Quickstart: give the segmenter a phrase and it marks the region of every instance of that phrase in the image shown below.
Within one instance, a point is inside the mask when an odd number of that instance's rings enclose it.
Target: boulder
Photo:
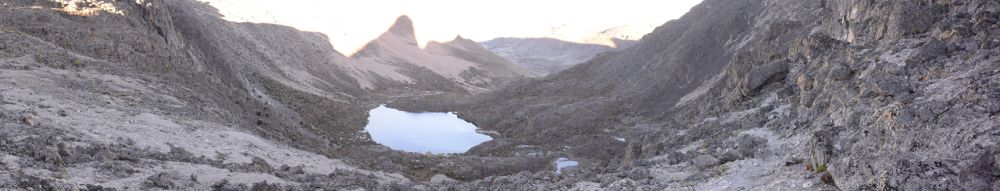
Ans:
[[[737,150],[733,149],[727,149],[726,151],[721,154],[718,158],[719,159],[718,163],[722,164],[733,161],[739,160],[744,158]]]
[[[800,91],[806,91],[811,90],[811,81],[809,77],[805,74],[800,74],[796,79],[796,84]]]
[[[704,169],[708,168],[713,167],[719,164],[719,160],[709,155],[699,155],[691,160],[692,165],[693,165],[699,168]]]
[[[23,122],[31,127],[36,127],[38,124],[37,118],[35,114],[34,113],[30,113],[23,118]]]
[[[832,79],[839,81],[850,79],[852,76],[852,71],[847,67],[841,64],[836,64],[831,68],[829,77]]]

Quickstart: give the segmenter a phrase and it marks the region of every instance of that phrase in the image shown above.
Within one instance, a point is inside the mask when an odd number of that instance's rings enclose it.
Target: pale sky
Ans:
[[[217,7],[227,20],[239,22],[268,23],[290,26],[304,31],[321,32],[330,37],[333,47],[346,55],[350,55],[387,30],[399,15],[407,15],[414,21],[418,42],[437,41],[442,42],[451,40],[457,35],[477,41],[484,41],[499,37],[547,37],[576,42],[582,42],[602,30],[629,25],[627,32],[639,37],[667,21],[680,17],[701,0],[496,0],[490,1],[468,0],[201,0]]]

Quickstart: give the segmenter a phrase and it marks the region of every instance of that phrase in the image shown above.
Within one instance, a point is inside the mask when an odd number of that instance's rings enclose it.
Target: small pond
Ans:
[[[370,111],[368,121],[365,129],[374,141],[393,149],[411,152],[440,154],[453,153],[462,153],[481,143],[491,140],[489,136],[476,132],[477,127],[471,123],[461,119],[453,113],[434,112],[422,113],[414,113],[397,110],[383,105]]]

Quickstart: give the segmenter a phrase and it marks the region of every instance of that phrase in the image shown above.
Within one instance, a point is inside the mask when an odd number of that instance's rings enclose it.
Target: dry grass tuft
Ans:
[[[880,191],[884,191],[888,190],[887,179],[887,172],[886,170],[882,170],[880,174],[872,177],[873,178],[869,179],[868,183],[874,185],[876,190]]]

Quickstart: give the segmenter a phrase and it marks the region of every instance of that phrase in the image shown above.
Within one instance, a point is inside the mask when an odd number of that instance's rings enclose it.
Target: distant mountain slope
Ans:
[[[352,74],[359,79],[361,86],[365,88],[380,88],[378,83],[384,83],[380,86],[401,86],[391,84],[415,84],[419,86],[439,86],[423,90],[440,89],[454,91],[481,92],[507,82],[526,77],[530,74],[519,67],[497,57],[475,43],[471,44],[465,39],[458,37],[453,41],[444,43],[433,43],[425,49],[420,48],[415,38],[412,20],[402,15],[388,31],[367,45],[350,58],[347,65],[353,69]],[[441,79],[451,83],[440,83]],[[378,82],[379,78],[389,80]]]
[[[626,47],[618,48],[595,44],[584,44],[565,41],[549,38],[497,38],[487,41],[481,42],[487,49],[511,62],[515,63],[537,75],[543,76],[559,72],[577,64],[583,63],[591,59],[599,53],[623,49]],[[618,40],[626,45],[631,41],[623,40]]]
[[[632,46],[638,43],[641,38],[653,30],[654,30],[656,26],[623,25],[606,29],[586,37],[580,42],[589,43],[593,43],[613,46],[618,49],[624,49]]]
[[[598,132],[602,129],[582,128],[597,126],[608,128],[616,122],[615,118],[638,113],[663,112],[670,109],[674,101],[723,70],[739,49],[739,44],[731,43],[749,30],[755,18],[750,16],[760,11],[759,0],[742,0],[718,5],[699,5],[682,18],[668,22],[647,35],[636,45],[620,52],[614,52],[598,55],[593,59],[559,73],[506,88],[480,97],[475,102],[491,106],[487,107],[475,107],[477,112],[510,114],[510,116],[497,115],[486,117],[481,122],[497,128],[513,128],[502,130],[502,134],[515,134],[528,133],[541,136],[571,136],[571,134],[559,134],[560,129],[575,129],[579,131]],[[559,113],[571,113],[575,120],[565,121]],[[717,29],[718,25],[727,25],[724,30]],[[521,128],[537,128],[528,131]]]

